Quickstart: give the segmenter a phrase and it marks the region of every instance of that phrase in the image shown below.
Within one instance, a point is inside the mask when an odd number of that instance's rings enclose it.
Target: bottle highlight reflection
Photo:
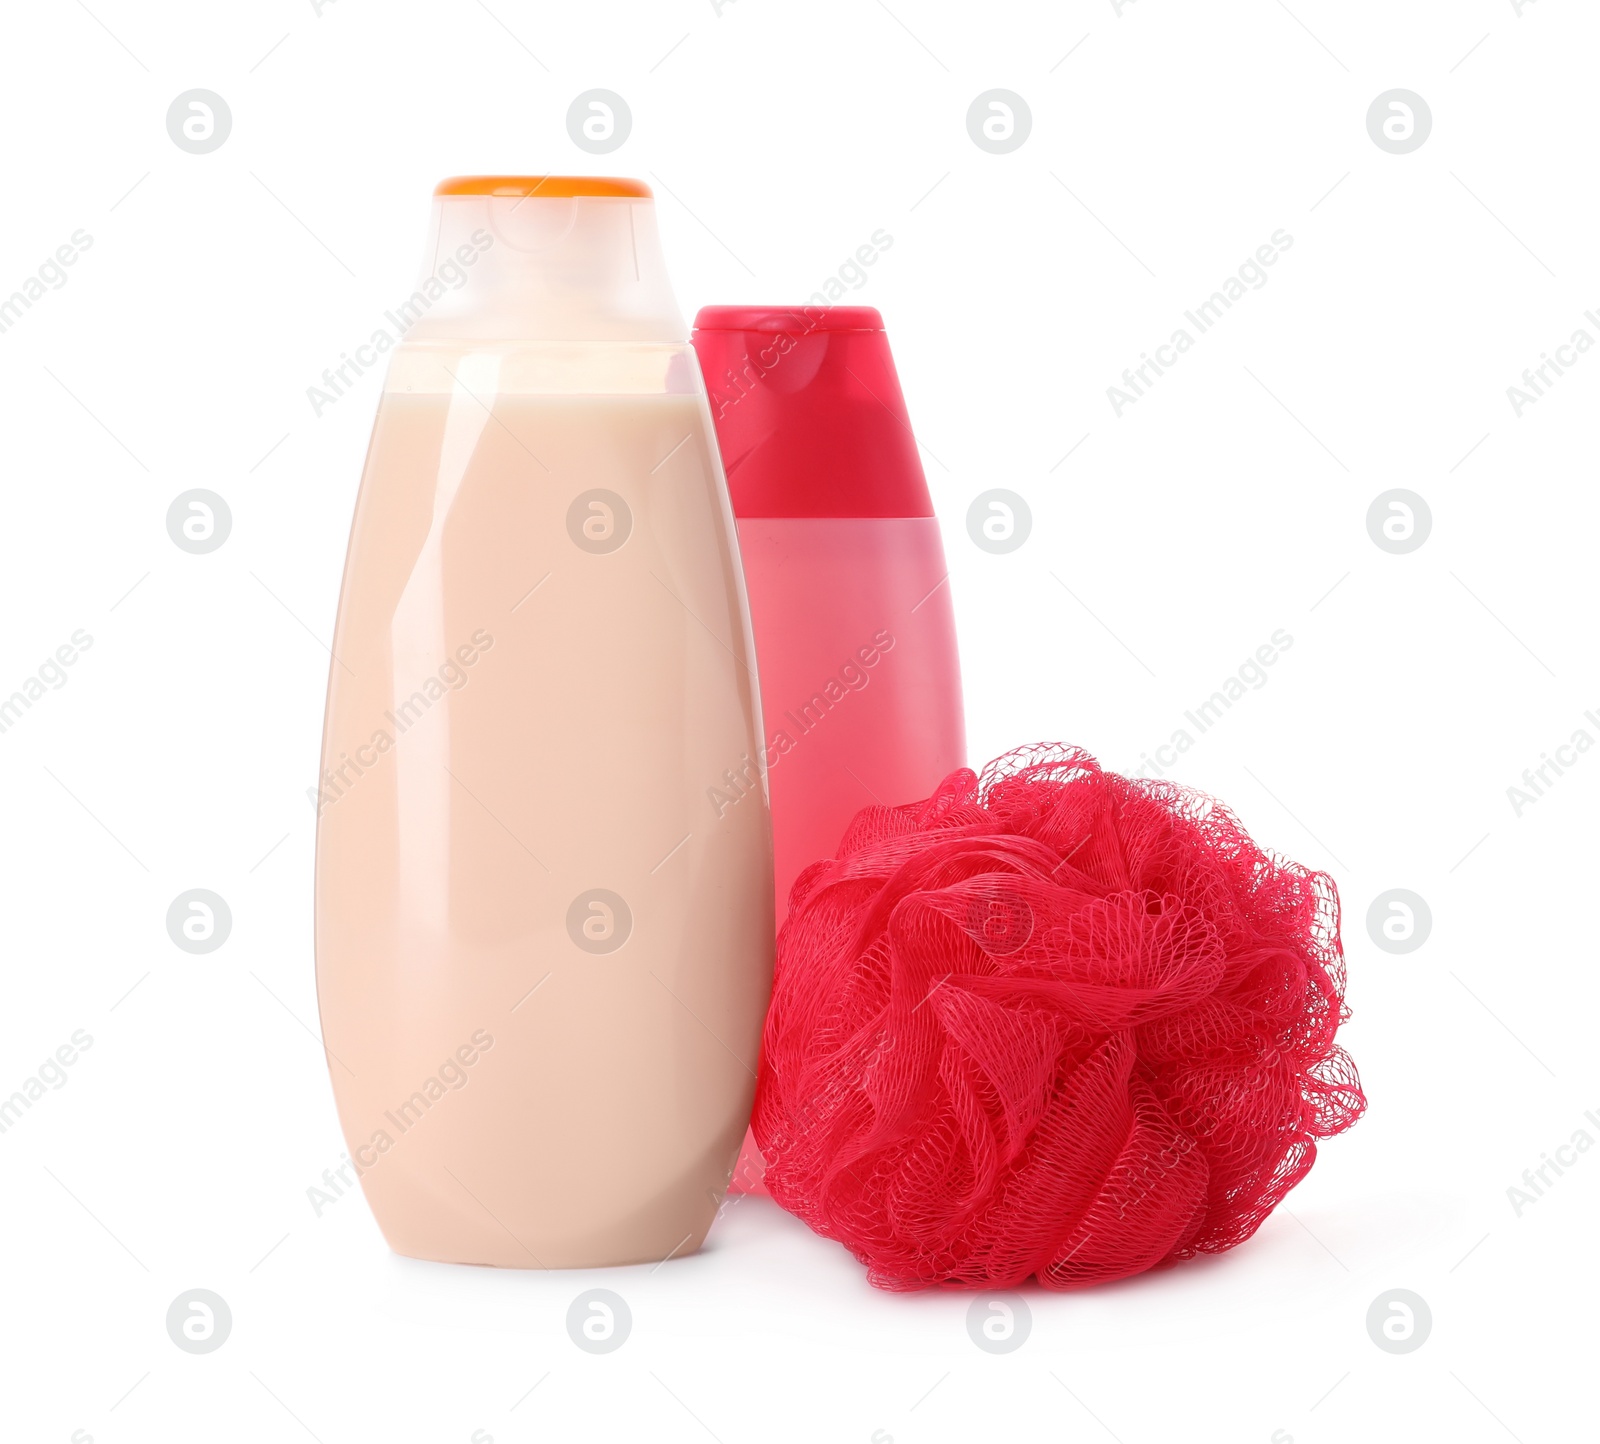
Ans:
[[[441,184],[412,327],[393,355],[356,508],[334,643],[318,808],[317,951],[319,1002],[341,1122],[367,1197],[391,1247],[413,1257],[517,1267],[586,1266],[654,1260],[696,1249],[713,1218],[748,1118],[772,961],[771,839],[764,781],[720,809],[710,794],[759,754],[761,729],[753,650],[731,512],[698,368],[662,266],[649,190],[632,181],[488,176]]]

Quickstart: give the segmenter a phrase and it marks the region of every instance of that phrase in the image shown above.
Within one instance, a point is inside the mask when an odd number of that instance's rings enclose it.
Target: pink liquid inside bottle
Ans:
[[[870,307],[792,308],[730,306],[701,309],[693,338],[705,377],[737,523],[757,652],[773,822],[777,917],[781,929],[794,880],[807,865],[833,854],[850,819],[864,806],[900,804],[927,796],[944,776],[965,763],[964,721],[950,590],[941,539],[881,318]],[[731,1188],[764,1193],[761,1156],[748,1133]]]

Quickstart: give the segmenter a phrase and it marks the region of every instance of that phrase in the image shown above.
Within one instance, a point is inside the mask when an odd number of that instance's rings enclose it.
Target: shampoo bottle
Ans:
[[[762,746],[756,667],[734,525],[699,368],[664,270],[650,190],[638,182],[565,177],[463,177],[439,186],[418,290],[397,312],[405,337],[393,350],[355,511],[334,639],[318,799],[316,941],[319,1004],[334,1091],[351,1161],[389,1245],[414,1258],[532,1268],[656,1262],[697,1249],[715,1214],[750,1112],[774,943],[769,809],[760,776],[726,809],[713,798]]]
[[[831,857],[850,819],[864,805],[900,804],[928,796],[948,773],[965,764],[964,722],[950,588],[940,535],[881,317],[868,307],[799,308],[716,306],[698,312],[694,340],[708,388],[736,516],[759,660],[774,831],[777,919],[781,926],[794,878],[813,861]],[[762,1192],[760,1152],[748,1137],[732,1184],[736,1191]]]

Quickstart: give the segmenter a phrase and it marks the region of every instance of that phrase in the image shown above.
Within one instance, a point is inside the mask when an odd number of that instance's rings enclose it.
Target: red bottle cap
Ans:
[[[881,318],[875,308],[712,306],[699,311],[692,336],[705,381],[736,517],[932,517],[934,512]]]

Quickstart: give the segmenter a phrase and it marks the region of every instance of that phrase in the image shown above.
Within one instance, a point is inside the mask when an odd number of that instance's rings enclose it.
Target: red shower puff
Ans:
[[[797,878],[782,934],[753,1126],[773,1198],[819,1233],[846,1244],[881,1288],[1011,1286],[1035,1275],[1045,1287],[1066,1288],[1111,1280],[1244,1242],[1313,1164],[1317,1140],[1348,1129],[1366,1106],[1353,1063],[1333,1039],[1346,1014],[1336,889],[1330,877],[1261,851],[1223,804],[1169,783],[1122,778],[1076,748],[1047,746],[1010,753],[982,773],[953,772],[927,802],[860,811],[832,859],[815,863]]]

